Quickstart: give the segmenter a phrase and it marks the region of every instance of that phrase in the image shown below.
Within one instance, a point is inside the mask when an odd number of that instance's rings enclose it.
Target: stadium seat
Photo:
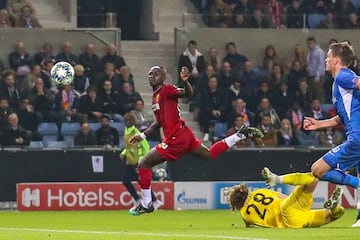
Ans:
[[[58,133],[58,128],[56,124],[57,123],[49,122],[50,123],[45,122],[44,123],[40,123],[37,130],[41,135],[57,135]]]
[[[119,135],[123,136],[124,135],[125,123],[123,122],[113,122],[109,125],[115,128],[119,131]]]
[[[91,128],[94,132],[95,131],[101,127],[101,124],[99,123],[89,123],[90,130]]]
[[[61,129],[62,136],[63,135],[65,136],[70,135],[76,135],[76,134],[80,128],[80,124],[78,123],[63,123]]]
[[[28,147],[32,149],[39,149],[44,147],[43,142],[41,141],[30,141],[30,143]]]
[[[226,137],[227,125],[226,123],[218,122],[216,122],[214,126],[214,135],[213,140],[218,141],[216,140],[222,139]]]
[[[321,14],[312,14],[308,15],[308,27],[311,29],[317,28],[317,25],[322,21],[326,19],[326,16]]]
[[[61,148],[59,149],[67,148],[68,146],[66,142],[64,141],[49,141],[45,143],[45,148]]]

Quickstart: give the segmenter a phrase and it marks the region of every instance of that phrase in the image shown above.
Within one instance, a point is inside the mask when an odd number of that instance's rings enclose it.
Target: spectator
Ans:
[[[347,19],[346,19],[344,24],[344,28],[349,29],[359,29],[360,27],[359,18],[358,20],[358,15],[354,12],[355,13],[350,13],[347,17]]]
[[[211,47],[209,50],[208,54],[205,61],[207,64],[212,66],[215,72],[218,72],[220,70],[221,66],[221,60],[218,54],[218,52],[216,48],[215,47]]]
[[[253,113],[246,109],[246,104],[243,99],[239,98],[240,99],[237,99],[233,102],[232,107],[227,117],[227,121],[228,127],[234,126],[233,125],[237,117],[241,117],[242,123],[246,126],[252,126],[254,123],[254,117],[255,117],[254,113]]]
[[[78,57],[74,54],[72,52],[72,44],[68,41],[67,41],[63,43],[62,48],[62,52],[56,55],[56,62],[65,61],[69,63],[74,66],[79,63],[79,61]]]
[[[333,12],[334,11],[328,11],[324,20],[320,21],[318,25],[317,24],[317,28],[322,29],[338,29],[339,27],[339,25],[337,21]]]
[[[295,130],[295,136],[298,143],[302,146],[312,147],[319,146],[319,139],[318,134],[320,134],[316,131],[307,131],[302,128],[298,130]]]
[[[34,86],[37,78],[41,78],[41,69],[40,65],[33,65],[31,71],[31,73],[27,74],[22,80],[18,81],[18,83],[19,89],[23,96],[24,95],[28,95],[30,91]]]
[[[309,86],[306,80],[304,79],[300,81],[297,93],[296,94],[296,101],[301,109],[302,109],[306,112],[308,112],[310,110],[311,106],[311,100],[313,99],[313,95],[311,91],[309,90]]]
[[[273,105],[273,106],[278,114],[280,119],[281,119],[285,118],[290,109],[293,105],[295,101],[295,94],[289,91],[287,83],[283,81],[284,82],[281,82],[278,88],[274,91],[272,99]]]
[[[122,89],[124,83],[127,82],[131,85],[132,89],[135,90],[135,85],[134,78],[132,74],[129,66],[125,65],[121,67],[120,66],[119,72],[120,88]]]
[[[286,11],[287,19],[287,28],[302,28],[306,27],[304,24],[303,16],[305,13],[305,12],[302,5],[300,0],[292,0],[291,5],[288,6]]]
[[[101,58],[101,62],[103,67],[108,63],[112,63],[117,71],[123,66],[126,65],[125,61],[123,57],[117,54],[117,49],[115,45],[116,44],[109,44],[106,48],[106,55]],[[115,72],[118,74],[119,74],[119,72]]]
[[[5,9],[1,9],[0,12],[0,28],[11,28],[13,27],[13,23],[11,21],[7,10]]]
[[[44,85],[42,78],[36,78],[34,87],[31,90],[29,94],[29,98],[34,108],[34,110],[40,122],[57,122],[58,118],[58,114],[54,111],[53,107],[54,103],[54,96],[50,90],[45,88]]]
[[[74,91],[80,99],[81,96],[86,94],[86,90],[89,86],[90,85],[90,81],[88,77],[84,74],[85,70],[83,66],[84,65],[78,64],[74,66],[74,68],[75,74],[73,82],[74,87]]]
[[[101,91],[99,91],[99,96],[102,100],[103,103],[102,110],[105,115],[109,116],[112,121],[117,122],[122,122],[123,120],[123,116],[119,113],[121,112],[120,105],[121,105],[120,100],[120,96],[118,92],[112,89],[112,82],[109,80],[105,80],[103,84],[103,87]]]
[[[272,24],[271,23],[267,17],[265,17],[263,10],[260,8],[255,8],[254,13],[254,15],[250,18],[249,22],[249,26],[252,28],[265,29],[272,28]]]
[[[230,86],[228,89],[229,96],[228,94],[229,100],[229,104],[232,105],[234,101],[235,101],[240,98],[246,100],[247,98],[245,91],[241,86],[240,80],[235,80]]]
[[[243,118],[244,117],[238,116],[237,116],[231,125],[233,127],[230,127],[227,131],[226,136],[229,136],[235,133],[244,125]],[[250,137],[245,139],[241,140],[236,143],[232,148],[250,147],[253,143]]]
[[[220,71],[217,78],[218,82],[218,87],[224,90],[230,87],[231,83],[232,84],[236,77],[236,73],[233,71],[231,66],[229,62],[224,61],[223,63]]]
[[[102,146],[111,148],[112,147],[119,147],[119,133],[117,129],[113,127],[110,126],[110,118],[106,115],[102,115],[100,119],[101,127],[95,131],[97,144]]]
[[[130,84],[131,83],[125,82],[123,85],[123,90],[121,94],[120,95],[120,103],[121,115],[123,116],[128,112],[135,109],[135,104],[136,100],[141,99],[143,99],[142,98],[138,92],[134,91],[133,90]]]
[[[21,101],[20,107],[17,113],[19,118],[19,125],[23,127],[26,131],[31,140],[38,141],[42,141],[42,137],[37,131],[38,126],[40,122],[38,117],[34,111],[34,107],[32,106],[28,97],[24,97]]]
[[[12,112],[9,116],[8,121],[8,125],[2,133],[2,145],[5,146],[28,146],[30,143],[30,138],[28,134],[24,128],[17,123],[19,123],[19,119],[17,114]]]
[[[21,8],[21,14],[17,20],[16,23],[16,27],[33,28],[42,28],[42,26],[39,21],[34,15],[34,9],[31,7],[32,6],[27,4]]]
[[[58,92],[58,89],[55,83],[52,79],[50,75],[50,72],[55,63],[55,60],[45,60],[44,64],[43,62],[43,67],[41,73],[41,77],[44,83],[44,87],[49,90],[55,94]]]
[[[228,27],[231,22],[232,12],[230,6],[227,4],[222,0],[214,0],[211,5],[210,5],[208,14],[209,18],[209,23],[210,27]]]
[[[58,114],[59,121],[58,123],[60,127],[63,121],[69,122],[78,121],[80,118],[80,116],[77,109],[78,109],[79,99],[73,89],[72,85],[65,85],[67,86],[63,86],[55,96],[55,110]]]
[[[190,40],[187,45],[187,47],[180,57],[178,65],[178,72],[180,72],[182,67],[187,67],[189,70],[191,74],[191,83],[195,86],[198,81],[199,75],[202,75],[205,71],[206,66],[204,57],[202,53],[198,50],[197,46],[197,42],[194,40]]]
[[[53,54],[53,47],[51,43],[49,42],[44,42],[42,46],[42,47],[39,52],[35,53],[33,57],[35,65],[36,64],[43,64],[46,62],[44,61],[52,60],[50,61],[55,61],[55,57]]]
[[[79,104],[79,113],[83,114],[83,119],[87,119],[89,121],[94,122],[98,122],[103,114],[102,109],[103,103],[101,99],[97,96],[97,90],[95,86],[91,85],[86,89],[86,94],[80,97]]]
[[[229,24],[229,27],[234,28],[247,28],[251,27],[248,25],[250,25],[246,20],[244,14],[239,13],[235,15],[234,14],[231,24]]]
[[[331,7],[330,2],[329,0],[327,4],[323,1],[325,0],[317,0],[313,1],[307,1],[309,2],[305,3],[306,9],[307,14],[311,15],[312,14],[325,15],[332,6]]]
[[[254,138],[256,146],[274,147],[278,145],[277,130],[277,129],[272,123],[270,115],[264,115],[261,117],[261,121],[258,127],[262,132],[263,132],[264,136],[263,138]]]
[[[237,50],[236,46],[234,42],[228,42],[226,45],[226,53],[227,53],[223,60],[224,62],[228,62],[231,66],[231,67],[234,71],[238,71],[243,69],[243,67],[244,63],[248,60],[246,56],[243,55],[238,53]]]
[[[8,124],[8,118],[10,114],[14,112],[9,105],[8,100],[7,98],[1,97],[0,100],[0,131],[3,131],[6,127]]]
[[[268,4],[265,7],[265,15],[268,16],[271,23],[273,27],[277,29],[282,28],[286,28],[286,16],[284,12],[284,8],[282,3],[278,0],[270,0]]]
[[[278,64],[274,64],[272,67],[271,71],[269,74],[270,87],[272,91],[279,88],[280,84],[285,81],[284,71],[282,67]]]
[[[277,133],[278,145],[281,146],[292,146],[296,145],[296,139],[293,133],[290,121],[289,119],[283,118],[281,122],[279,131]]]
[[[248,107],[250,111],[254,112],[258,109],[257,108],[261,101],[261,99],[266,98],[270,99],[272,98],[272,94],[270,90],[269,81],[266,79],[265,79],[261,81],[259,85],[258,90],[257,92],[249,96]]]
[[[307,75],[305,68],[303,68],[300,61],[298,60],[294,60],[292,63],[289,74],[288,74],[286,79],[288,86],[289,92],[291,92],[291,94],[295,95],[298,90],[299,84],[301,80],[306,79]]]
[[[249,21],[251,17],[252,15],[253,17],[254,11],[253,6],[251,1],[245,0],[237,0],[236,4],[234,5],[233,12],[234,15],[241,14],[244,16],[245,21]]]
[[[13,22],[14,22],[19,18],[21,14],[21,10],[24,6],[29,5],[33,10],[33,7],[29,1],[27,0],[8,0],[6,6],[6,8]],[[35,12],[32,13],[35,14]]]
[[[325,52],[322,50],[314,37],[308,37],[307,39],[307,43],[309,50],[307,58],[307,65],[308,69],[309,81],[312,93],[319,99],[321,103],[324,103],[324,93],[323,89],[324,85],[325,67]]]
[[[225,122],[226,120],[228,102],[226,92],[218,87],[218,82],[216,76],[209,77],[208,86],[201,94],[201,99],[199,113],[199,120],[200,126],[203,132],[204,132],[203,141],[209,141],[209,133],[211,121],[218,121]]]
[[[320,145],[323,146],[330,147],[334,147],[340,145],[344,140],[344,135],[339,131],[338,131],[331,127],[324,129],[319,132],[319,137]]]
[[[327,119],[329,118],[329,114],[326,112],[322,110],[320,100],[316,98],[313,98],[311,102],[311,107],[309,112],[307,112],[307,116],[312,117],[317,120],[322,120]]]
[[[89,126],[88,122],[86,121],[82,121],[80,124],[80,128],[74,137],[74,144],[76,147],[87,146],[93,146],[97,145],[96,137],[95,133]]]
[[[267,45],[265,48],[264,55],[262,63],[262,67],[268,72],[270,72],[273,68],[274,64],[275,65],[283,66],[284,62],[284,58],[280,57],[275,48],[273,45]]]
[[[135,125],[140,131],[144,131],[147,128],[154,122],[154,118],[152,113],[148,113],[144,111],[144,102],[142,99],[138,99],[135,103],[135,109],[130,111],[130,113],[134,115],[135,119]]]
[[[273,127],[277,129],[280,127],[280,119],[278,114],[274,108],[271,105],[269,98],[263,97],[265,98],[262,98],[260,103],[255,114],[255,125],[261,124],[261,122],[263,118],[265,115],[270,117],[270,120]]]
[[[301,68],[305,69],[307,64],[307,54],[305,49],[299,44],[295,44],[294,49],[294,53],[292,61],[288,64],[288,69],[290,69],[292,64],[294,61],[298,61],[300,62]]]
[[[291,127],[295,130],[300,130],[302,127],[302,122],[305,115],[304,111],[300,107],[298,103],[296,102],[294,102],[293,105],[287,114],[286,118],[289,119],[291,123]]]
[[[95,50],[95,45],[91,43],[88,43],[85,48],[85,51],[79,55],[79,62],[85,69],[85,75],[90,78],[91,81],[95,81],[94,80],[98,72],[101,71],[102,67],[101,66],[100,59],[96,53]]]
[[[15,51],[9,54],[9,64],[11,69],[14,70],[17,76],[22,77],[31,72],[30,67],[32,64],[32,59],[29,53],[26,52],[25,46],[23,42],[18,42],[15,46]]]
[[[9,70],[10,71],[5,72],[4,77],[4,83],[2,87],[1,88],[0,96],[3,97],[7,98],[10,106],[14,111],[17,111],[19,107],[20,101],[20,92],[17,88],[15,84],[15,75],[13,71]]]
[[[342,0],[340,1],[336,1],[334,9],[335,11],[335,15],[340,26],[340,28],[345,28],[346,26],[346,19],[350,14],[358,12],[356,8],[350,0]]]
[[[257,92],[259,88],[261,80],[261,74],[255,70],[251,61],[247,61],[244,63],[244,67],[243,71],[240,72],[240,76],[239,76],[242,81],[241,80],[242,85],[241,85],[243,89],[244,89],[247,96],[251,96]]]
[[[121,84],[119,75],[117,74],[116,73],[114,64],[110,62],[109,62],[105,64],[105,66],[104,71],[100,73],[94,84],[98,88],[96,89],[101,89],[105,80],[110,80],[112,83],[112,88],[120,93],[122,90],[122,84]]]

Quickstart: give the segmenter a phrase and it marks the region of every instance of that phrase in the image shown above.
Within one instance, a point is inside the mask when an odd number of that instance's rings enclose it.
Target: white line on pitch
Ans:
[[[140,232],[133,232],[111,231],[96,231],[76,230],[72,230],[48,229],[26,228],[0,227],[0,231],[15,231],[32,232],[36,232],[59,233],[69,233],[86,234],[109,235],[123,235],[146,236],[170,237],[186,238],[184,237],[199,238],[219,239],[246,240],[269,240],[262,238],[252,238],[233,236],[206,235],[198,234],[180,234],[162,233]]]

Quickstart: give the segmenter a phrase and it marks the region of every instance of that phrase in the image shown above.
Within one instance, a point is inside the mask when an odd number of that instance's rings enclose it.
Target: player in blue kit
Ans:
[[[348,185],[353,187],[359,190],[359,178],[345,173],[344,170],[359,164],[360,160],[360,76],[358,76],[351,70],[348,67],[352,62],[355,56],[352,46],[347,42],[339,42],[330,45],[327,54],[326,61],[326,70],[330,72],[334,80],[332,88],[332,98],[333,104],[338,114],[330,119],[322,120],[316,120],[313,118],[305,117],[303,125],[304,129],[309,130],[316,130],[322,128],[332,127],[341,123],[345,124],[347,140],[342,144],[332,149],[315,162],[311,168],[313,175],[317,178],[337,184]]]

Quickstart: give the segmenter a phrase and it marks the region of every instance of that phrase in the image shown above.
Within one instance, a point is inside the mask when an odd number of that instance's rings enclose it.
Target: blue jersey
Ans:
[[[335,77],[333,85],[333,96],[332,100],[335,108],[340,118],[344,124],[346,128],[346,135],[348,141],[360,141],[360,91],[356,87],[356,82],[360,77],[355,74],[352,70],[343,67]]]

